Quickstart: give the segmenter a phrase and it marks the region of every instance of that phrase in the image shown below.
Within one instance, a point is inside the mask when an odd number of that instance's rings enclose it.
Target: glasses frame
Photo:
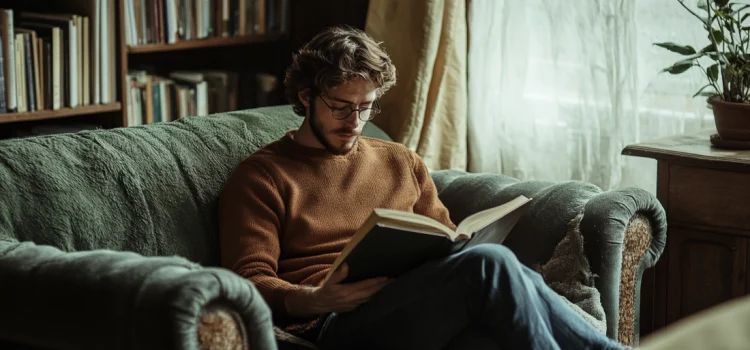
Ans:
[[[336,108],[329,105],[323,98],[322,94],[317,95],[321,100],[331,111],[331,115],[333,119],[338,120],[345,120],[349,118],[353,112],[357,111],[357,118],[363,122],[367,122],[373,120],[381,111],[379,104],[377,100],[374,101],[372,107],[364,107],[355,109],[348,106],[340,108]],[[348,108],[350,111],[346,116],[342,118],[338,118],[335,116],[337,111],[343,111],[347,110]],[[370,109],[370,117],[366,119],[362,119],[362,112],[366,111]]]

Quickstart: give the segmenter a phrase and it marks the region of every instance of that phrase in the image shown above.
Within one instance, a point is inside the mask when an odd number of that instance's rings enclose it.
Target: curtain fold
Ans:
[[[713,121],[704,99],[691,97],[706,82],[699,69],[677,76],[659,72],[681,58],[652,44],[670,41],[702,48],[708,44],[704,29],[677,1],[617,0],[558,1],[553,0],[470,0],[468,11],[469,16],[468,89],[469,172],[498,172],[524,180],[587,181],[606,189],[633,186],[656,192],[656,162],[648,159],[621,156],[622,149],[629,144],[712,126]]]
[[[467,30],[465,1],[442,0],[409,1],[399,0],[370,0],[365,31],[376,40],[383,42],[397,69],[398,82],[379,102],[383,111],[373,122],[384,130],[396,141],[402,143],[419,154],[430,170],[449,169],[467,170]]]

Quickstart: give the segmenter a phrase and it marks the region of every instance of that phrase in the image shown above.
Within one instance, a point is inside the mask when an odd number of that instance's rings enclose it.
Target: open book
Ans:
[[[375,210],[353,236],[335,261],[322,283],[326,284],[331,276],[343,263],[347,263],[349,267],[348,275],[343,283],[352,282],[373,277],[395,277],[416,267],[428,260],[460,251],[475,245],[485,243],[501,244],[520,217],[526,205],[531,199],[524,196],[518,197],[499,206],[484,210],[467,217],[459,223],[455,231],[435,220],[419,214],[379,208]]]

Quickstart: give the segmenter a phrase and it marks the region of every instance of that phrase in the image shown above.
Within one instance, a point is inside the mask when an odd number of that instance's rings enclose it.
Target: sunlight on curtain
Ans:
[[[440,0],[406,1],[402,0],[370,0],[365,31],[377,41],[382,41],[397,69],[398,83],[378,101],[384,111],[373,122],[396,141],[417,152],[430,170],[450,169],[467,170],[467,39],[466,7],[464,1]]]
[[[690,97],[704,84],[702,74],[697,68],[679,76],[658,72],[680,59],[677,55],[655,46],[654,42],[672,41],[700,48],[708,44],[704,30],[675,0],[597,0],[575,1],[541,0],[471,0],[468,11],[469,23],[469,170],[475,172],[500,172],[517,178],[555,181],[576,180],[588,181],[607,189],[630,186],[641,187],[655,194],[656,164],[654,160],[623,156],[619,153],[628,144],[715,126],[704,99]]]

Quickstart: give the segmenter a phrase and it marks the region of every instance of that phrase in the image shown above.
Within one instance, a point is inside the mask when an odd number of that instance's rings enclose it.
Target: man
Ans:
[[[334,273],[330,285],[318,286],[334,261],[352,235],[376,207],[418,212],[454,228],[423,161],[405,146],[360,136],[365,124],[380,111],[377,101],[396,81],[396,71],[387,54],[364,32],[350,28],[332,28],[321,33],[299,50],[285,76],[286,94],[296,113],[305,118],[301,127],[259,150],[237,166],[227,182],[220,199],[220,234],[223,266],[252,281],[272,309],[275,323],[321,345],[325,349],[621,349],[620,345],[597,332],[548,288],[538,274],[521,265],[510,250],[499,245],[482,245],[426,264],[394,280],[376,278],[349,284],[338,283],[347,275],[346,265]]]

